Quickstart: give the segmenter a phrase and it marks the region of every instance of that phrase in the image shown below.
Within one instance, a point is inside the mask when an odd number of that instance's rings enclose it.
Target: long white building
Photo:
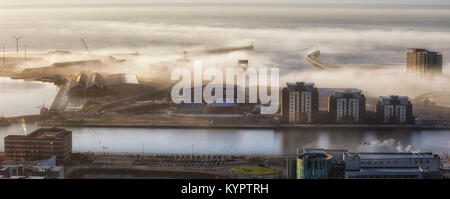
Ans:
[[[409,152],[407,153],[344,153],[345,169],[345,179],[351,179],[384,178],[405,178],[418,179],[423,178],[423,173],[430,172],[439,171],[440,157],[431,153],[421,153]]]

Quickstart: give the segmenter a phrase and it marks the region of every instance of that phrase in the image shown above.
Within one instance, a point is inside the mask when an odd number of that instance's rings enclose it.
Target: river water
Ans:
[[[0,77],[0,116],[8,117],[15,116],[35,114],[39,114],[40,108],[44,105],[47,107],[49,107],[57,93],[58,89],[54,84],[50,83],[46,83],[35,81],[13,80],[7,77]]]
[[[353,151],[360,151],[373,152],[382,151],[386,152],[411,151],[432,152],[440,154],[450,151],[450,131],[446,130],[373,130],[351,129],[285,129],[281,130],[241,129],[181,129],[159,128],[67,128],[73,132],[73,152],[82,152],[137,153],[170,154],[168,153],[185,154],[261,154],[271,155],[294,154],[297,148],[313,148],[346,149]],[[4,150],[3,139],[6,135],[28,133],[37,128],[31,124],[15,124],[8,127],[0,127],[0,150]]]
[[[366,151],[370,152],[381,151],[414,151],[431,152],[439,154],[450,151],[450,130],[385,130],[343,129],[285,129],[281,130],[241,129],[181,129],[159,128],[67,128],[73,132],[73,152],[80,152],[141,153],[166,154],[170,153],[185,154],[262,154],[272,155],[293,154],[297,149],[308,148],[349,149],[353,151]],[[38,106],[44,102],[48,105],[53,100],[58,88],[51,84],[18,80],[12,80],[8,78],[0,78],[0,115],[11,116],[25,114],[32,114],[40,112]],[[0,151],[4,150],[4,137],[13,134],[21,135],[29,133],[39,127],[26,122],[22,124],[13,124],[8,127],[0,127]]]

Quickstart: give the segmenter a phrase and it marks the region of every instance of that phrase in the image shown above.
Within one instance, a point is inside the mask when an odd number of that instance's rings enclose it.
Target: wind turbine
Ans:
[[[19,36],[19,37],[13,35],[12,37],[16,40],[16,51],[18,56],[19,52],[18,47],[19,45],[19,40],[23,38],[23,36]]]

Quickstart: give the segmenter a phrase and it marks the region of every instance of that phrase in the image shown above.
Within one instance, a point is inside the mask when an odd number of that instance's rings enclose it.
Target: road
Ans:
[[[51,106],[50,107],[50,111],[55,111],[60,112],[64,111],[68,103],[69,99],[69,97],[68,92],[70,87],[70,83],[67,83],[63,86],[61,86]]]

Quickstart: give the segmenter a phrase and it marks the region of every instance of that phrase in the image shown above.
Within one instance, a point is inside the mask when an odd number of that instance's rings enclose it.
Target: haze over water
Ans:
[[[29,0],[15,1],[7,0],[0,3],[0,44],[5,45],[8,52],[15,52],[15,40],[10,36],[14,34],[24,36],[23,43],[27,45],[30,52],[45,52],[53,50],[68,50],[85,53],[79,37],[84,37],[94,53],[133,53],[138,51],[156,59],[161,54],[179,53],[187,49],[199,49],[247,45],[254,42],[258,55],[264,56],[268,60],[252,60],[259,64],[276,64],[283,69],[312,69],[302,57],[313,50],[321,50],[325,60],[331,64],[347,65],[390,66],[404,66],[406,49],[416,47],[427,48],[448,53],[450,44],[450,4],[442,1],[371,1],[367,0],[345,1],[290,1],[249,1],[237,2],[207,1],[104,1],[37,1]],[[446,63],[445,72],[450,67]]]
[[[140,128],[66,128],[73,132],[73,152],[127,153],[138,154],[142,153],[151,154],[214,154],[239,155],[243,154],[250,155],[258,154],[263,155],[292,155],[296,153],[297,149],[310,148],[349,149],[355,152],[412,152],[432,152],[438,154],[450,152],[450,132],[446,130],[378,130],[344,129],[285,129],[281,130],[239,129],[170,129],[152,128],[148,129]],[[28,133],[39,128],[32,124],[14,124],[9,127],[0,127],[0,151],[4,151],[3,138],[9,134],[24,135],[25,128]]]
[[[161,62],[172,61],[182,57],[182,52],[186,51],[249,45],[253,43],[256,47],[254,52],[238,52],[212,57],[203,57],[208,66],[227,67],[235,67],[237,59],[249,59],[250,67],[280,67],[281,84],[290,81],[306,81],[313,82],[320,87],[335,87],[360,88],[369,95],[376,97],[383,95],[406,95],[412,97],[431,91],[441,91],[447,89],[444,85],[450,84],[450,78],[422,82],[403,78],[406,65],[406,52],[408,48],[425,48],[443,53],[444,61],[444,75],[450,75],[449,54],[450,50],[450,3],[443,1],[417,1],[413,0],[387,1],[355,0],[339,1],[300,1],[302,0],[225,2],[219,1],[149,1],[137,0],[129,1],[117,0],[77,1],[73,0],[59,1],[48,1],[26,0],[19,1],[5,0],[0,3],[0,44],[5,45],[7,53],[15,55],[15,41],[10,35],[25,36],[20,42],[19,54],[23,57],[23,45],[27,45],[27,52],[32,53],[44,53],[55,50],[68,50],[83,56],[62,59],[52,56],[45,57],[42,65],[50,65],[55,62],[85,59],[90,59],[79,38],[83,37],[93,55],[105,55],[128,54],[137,52],[145,56],[136,58],[127,58],[130,62],[118,72],[136,73],[140,77],[170,79],[170,68],[156,66]],[[321,60],[333,66],[357,66],[366,67],[383,66],[396,71],[382,71],[378,74],[355,72],[347,72],[326,74],[322,73],[316,74],[317,70],[304,60],[304,56],[315,50],[321,50]],[[29,63],[26,67],[37,67]]]
[[[450,85],[448,80],[426,83],[406,80],[401,74],[388,72],[366,74],[358,72],[342,74],[330,73],[319,73],[304,60],[304,55],[314,50],[321,50],[321,59],[333,65],[370,66],[385,66],[400,70],[404,69],[406,48],[426,48],[444,53],[444,74],[450,73],[450,5],[443,1],[424,1],[404,0],[394,4],[390,1],[369,1],[360,0],[348,1],[344,4],[337,4],[332,1],[279,1],[219,3],[219,1],[203,1],[174,3],[170,1],[48,1],[27,0],[23,1],[1,0],[0,5],[0,44],[5,46],[7,55],[15,55],[15,41],[10,35],[23,35],[19,55],[23,56],[23,45],[27,45],[28,53],[43,53],[55,50],[69,50],[75,53],[86,54],[80,38],[85,38],[93,54],[133,53],[137,51],[147,57],[142,60],[136,60],[128,69],[142,76],[153,74],[161,76],[161,70],[150,68],[149,64],[175,59],[183,51],[254,44],[257,50],[251,53],[224,55],[218,65],[235,65],[236,58],[249,59],[252,66],[280,66],[284,81],[311,81],[322,87],[345,87],[360,88],[374,96],[394,94],[413,96],[429,91],[446,89]],[[353,151],[429,151],[437,153],[450,152],[449,131],[390,131],[352,130],[348,131],[304,130],[206,130],[154,129],[106,129],[74,128],[74,151],[122,152],[137,153],[176,153],[293,154],[297,148],[349,148]],[[38,113],[41,103],[49,104],[58,90],[53,85],[2,78],[0,82],[0,115],[9,116]],[[0,128],[0,150],[3,150],[3,137],[9,134],[27,134],[38,127],[28,124]],[[58,60],[48,56],[45,61],[49,65]]]
[[[0,117],[10,117],[15,116],[28,115],[39,114],[40,109],[43,105],[48,108],[51,104],[58,90],[56,86],[50,83],[46,83],[35,81],[13,80],[9,78],[5,77],[0,77]]]

